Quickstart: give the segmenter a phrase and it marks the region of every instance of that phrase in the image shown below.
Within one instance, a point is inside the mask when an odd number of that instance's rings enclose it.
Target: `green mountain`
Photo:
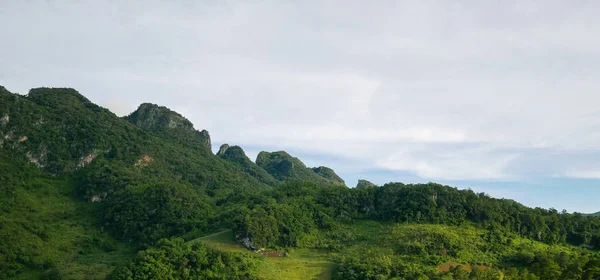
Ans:
[[[340,177],[330,168],[323,166],[318,166],[320,167],[311,168],[315,173],[327,179],[336,183],[344,185],[345,184],[344,180]]]
[[[381,186],[360,179],[356,188],[348,188],[332,169],[325,167],[308,168],[298,159],[285,152],[260,152],[254,164],[239,146],[222,145],[216,155],[212,154],[210,136],[205,130],[199,131],[185,117],[164,107],[145,103],[127,117],[118,117],[108,110],[96,105],[73,89],[57,88],[34,88],[26,95],[13,94],[0,85],[0,279],[507,279],[600,279],[600,217],[559,212],[553,209],[528,208],[512,200],[491,198],[485,194],[432,183],[424,184],[389,183]]]
[[[319,184],[332,185],[343,185],[345,182],[330,169],[326,167],[308,168],[302,161],[295,157],[293,157],[284,151],[270,152],[263,151],[258,154],[256,161],[256,164],[265,170],[275,178],[282,181],[307,181]]]
[[[369,181],[364,179],[359,179],[357,184],[356,188],[365,188],[376,187],[376,185]]]
[[[248,158],[242,148],[238,146],[231,146],[231,147],[227,144],[223,144],[220,148],[217,154],[221,159],[227,160],[235,164],[241,168],[245,172],[255,177],[260,181],[266,184],[271,185],[277,185],[281,183],[267,172]]]
[[[0,112],[7,120],[0,129],[4,147],[17,151],[26,156],[29,161],[52,173],[58,174],[75,171],[97,161],[109,166],[116,165],[125,165],[127,169],[139,171],[141,169],[151,177],[161,177],[203,186],[215,192],[229,188],[254,188],[263,189],[269,187],[231,163],[214,156],[210,151],[210,139],[206,131],[196,131],[188,120],[164,107],[144,103],[133,113],[125,119],[119,118],[109,111],[92,103],[73,89],[51,89],[47,88],[33,89],[26,97],[10,93],[3,88],[0,94]]]
[[[127,120],[138,127],[148,132],[156,134],[187,145],[194,144],[205,149],[210,152],[211,150],[211,142],[209,133],[205,130],[197,131],[191,122],[179,114],[165,107],[149,103],[145,103],[140,105],[136,111],[126,117]]]

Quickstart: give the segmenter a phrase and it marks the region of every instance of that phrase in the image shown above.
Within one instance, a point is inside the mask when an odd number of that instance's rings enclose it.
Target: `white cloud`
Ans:
[[[249,3],[241,1],[194,2],[178,1],[111,2],[83,1],[49,1],[45,3],[10,1],[0,6],[0,32],[5,43],[0,45],[0,83],[15,91],[24,92],[35,86],[71,86],[121,115],[141,102],[154,102],[180,111],[200,129],[208,128],[216,145],[224,143],[294,150],[346,158],[369,168],[409,171],[427,179],[517,180],[533,176],[586,174],[596,163],[591,160],[573,165],[584,152],[600,152],[600,114],[596,107],[599,102],[600,23],[595,13],[599,4],[556,1],[532,4],[515,1],[470,3],[439,1],[384,1],[366,4],[362,1],[264,1]]]
[[[574,178],[591,179],[600,179],[600,169],[597,169],[593,170],[568,170],[561,176]]]

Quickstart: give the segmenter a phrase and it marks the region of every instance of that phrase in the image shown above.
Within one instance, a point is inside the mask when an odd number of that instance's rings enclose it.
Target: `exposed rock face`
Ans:
[[[223,156],[228,148],[229,148],[229,145],[228,144],[225,144],[221,145],[219,150],[216,155],[219,156]]]
[[[39,155],[35,155],[30,152],[28,152],[27,151],[26,156],[29,162],[34,164],[35,165],[39,168],[42,168],[46,166],[46,152],[44,151]]]
[[[314,172],[321,176],[336,182],[343,184],[345,184],[344,180],[340,177],[330,168],[323,166],[320,166],[312,169]]]
[[[95,151],[89,154],[84,157],[82,157],[77,165],[77,169],[78,168],[84,167],[89,164],[93,161],[93,159],[97,157],[97,151]]]
[[[10,119],[8,114],[4,115],[1,119],[0,117],[0,124],[2,125],[6,125],[9,121]]]
[[[359,179],[356,187],[359,188],[363,188],[376,187],[376,185],[371,182],[367,180],[361,179]]]
[[[149,103],[144,103],[139,106],[137,110],[127,117],[130,122],[139,127],[146,130],[158,130],[167,128],[172,129],[180,129],[194,131],[193,124],[188,120],[178,113],[171,110],[165,107]]]
[[[145,155],[139,159],[138,160],[134,165],[134,166],[139,167],[144,167],[148,166],[148,165],[153,159],[149,156]]]
[[[208,131],[207,130],[203,130],[199,132],[199,133],[201,137],[205,142],[205,145],[208,150],[211,151],[212,149],[211,139]]]
[[[211,148],[211,142],[209,133],[205,130],[199,131],[196,130],[191,122],[180,114],[165,107],[149,103],[142,103],[135,112],[134,112],[125,118],[133,124],[147,131],[157,133],[169,137],[175,138],[187,143],[194,142],[199,142],[206,147],[209,152]]]

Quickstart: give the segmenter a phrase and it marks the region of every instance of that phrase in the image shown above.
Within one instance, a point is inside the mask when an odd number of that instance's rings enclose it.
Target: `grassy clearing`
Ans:
[[[335,266],[328,252],[323,250],[307,249],[291,249],[285,257],[262,257],[262,263],[259,269],[259,276],[264,279],[331,279]],[[189,242],[196,242],[201,239],[209,247],[219,250],[231,252],[249,252],[246,248],[237,242],[235,240],[231,230],[226,230],[197,239]]]

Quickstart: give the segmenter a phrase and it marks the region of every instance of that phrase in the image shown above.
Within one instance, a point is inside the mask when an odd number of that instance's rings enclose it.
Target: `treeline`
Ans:
[[[322,187],[307,183],[292,183],[249,199],[241,209],[236,229],[240,234],[249,236],[261,246],[294,246],[298,241],[298,237],[314,229],[326,229],[332,227],[335,221],[349,221],[359,219],[407,223],[427,223],[453,225],[460,225],[473,222],[492,230],[507,230],[520,236],[550,244],[564,244],[581,245],[592,248],[600,248],[600,218],[539,208],[528,208],[512,200],[492,198],[483,193],[476,193],[471,190],[462,190],[434,183],[407,185],[400,183],[390,183],[380,187],[362,188],[348,188],[336,186]]]
[[[512,233],[477,229],[471,226],[413,225],[394,225],[392,232],[383,232],[384,237],[358,250],[345,250],[339,259],[340,266],[335,279],[425,279],[440,280],[463,279],[502,279],[506,280],[537,279],[600,279],[600,255],[580,248],[560,245],[548,245],[519,237]]]
[[[600,256],[585,249],[598,246],[599,218],[535,208],[528,208],[511,200],[497,199],[468,190],[461,190],[433,183],[412,185],[392,183],[379,187],[350,189],[336,186],[323,187],[308,183],[297,182],[288,184],[270,192],[239,199],[235,205],[235,223],[233,227],[239,240],[250,239],[254,248],[283,247],[325,248],[341,254],[337,279],[600,279]],[[370,220],[385,224],[407,225],[405,231],[373,233],[382,237],[371,240],[356,234],[357,222]],[[478,264],[471,269],[452,267],[449,271],[433,271],[430,267],[454,260],[464,263]],[[346,249],[367,242],[367,246],[357,251],[350,251]],[[419,225],[432,228],[413,228],[408,225]],[[584,245],[579,248],[569,245]],[[448,225],[441,228],[434,225]],[[548,244],[543,247],[535,244]]]

